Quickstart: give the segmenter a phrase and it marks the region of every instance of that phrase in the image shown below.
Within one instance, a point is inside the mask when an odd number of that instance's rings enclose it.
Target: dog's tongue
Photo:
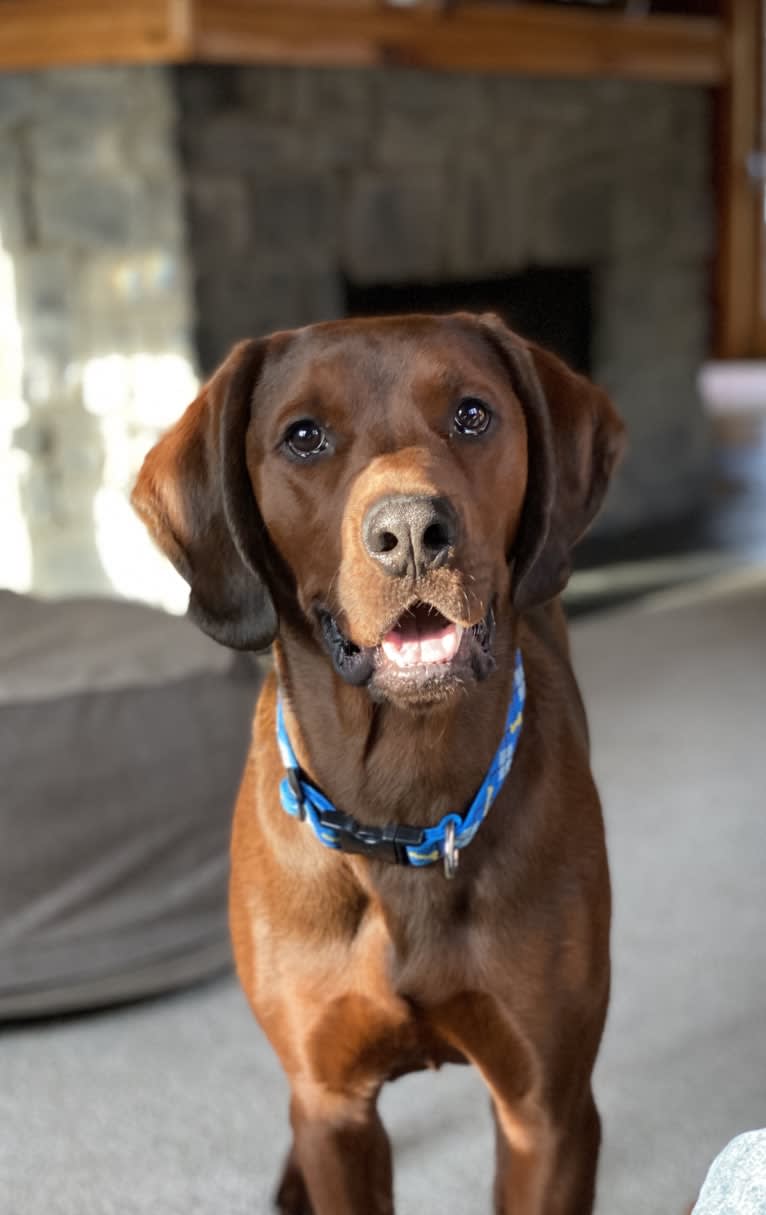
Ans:
[[[408,612],[389,633],[384,636],[381,643],[383,652],[387,659],[399,668],[408,668],[423,664],[445,663],[451,661],[457,652],[463,631],[461,627],[438,616],[431,618]]]

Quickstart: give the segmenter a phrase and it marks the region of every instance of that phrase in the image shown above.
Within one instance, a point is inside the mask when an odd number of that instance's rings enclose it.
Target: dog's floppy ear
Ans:
[[[603,500],[609,481],[624,448],[625,428],[605,392],[566,366],[557,356],[513,334],[497,316],[488,315],[480,318],[486,334],[505,362],[525,412],[528,440],[528,483],[522,517],[513,552],[514,603],[519,610],[548,601],[564,589],[572,570],[572,549],[593,520]]]
[[[267,347],[266,341],[252,340],[238,344],[173,428],[161,438],[145,459],[130,500],[155,540],[190,586],[189,614],[202,629],[219,642],[237,649],[260,649],[270,644],[277,632],[277,614],[264,578],[267,561],[267,539],[246,466],[246,439],[256,385]]]

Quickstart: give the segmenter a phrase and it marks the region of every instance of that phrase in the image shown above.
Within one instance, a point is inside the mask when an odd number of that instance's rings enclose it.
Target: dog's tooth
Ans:
[[[458,651],[464,630],[462,626],[452,624],[432,637],[405,638],[400,630],[389,634],[381,640],[381,648],[386,658],[399,669],[407,669],[422,665],[447,663],[452,660]]]

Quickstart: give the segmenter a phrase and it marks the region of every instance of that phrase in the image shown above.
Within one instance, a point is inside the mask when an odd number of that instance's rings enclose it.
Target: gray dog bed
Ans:
[[[250,658],[235,659],[187,623],[142,606],[99,600],[47,603],[0,591],[0,840],[0,1017],[16,1017],[98,1005],[168,989],[223,968],[229,960],[225,912],[230,812],[244,756],[260,671]]]

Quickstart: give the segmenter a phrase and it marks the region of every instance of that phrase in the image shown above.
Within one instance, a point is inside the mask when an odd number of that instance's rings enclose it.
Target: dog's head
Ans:
[[[550,354],[512,334],[497,317],[449,316],[335,322],[239,344],[172,430],[148,453],[132,501],[158,543],[190,584],[190,614],[209,635],[234,648],[261,649],[274,640],[282,621],[325,651],[340,677],[396,704],[419,706],[446,698],[466,682],[484,678],[492,669],[496,613],[522,610],[556,596],[570,576],[572,548],[596,514],[623,443],[623,427],[605,395]]]

